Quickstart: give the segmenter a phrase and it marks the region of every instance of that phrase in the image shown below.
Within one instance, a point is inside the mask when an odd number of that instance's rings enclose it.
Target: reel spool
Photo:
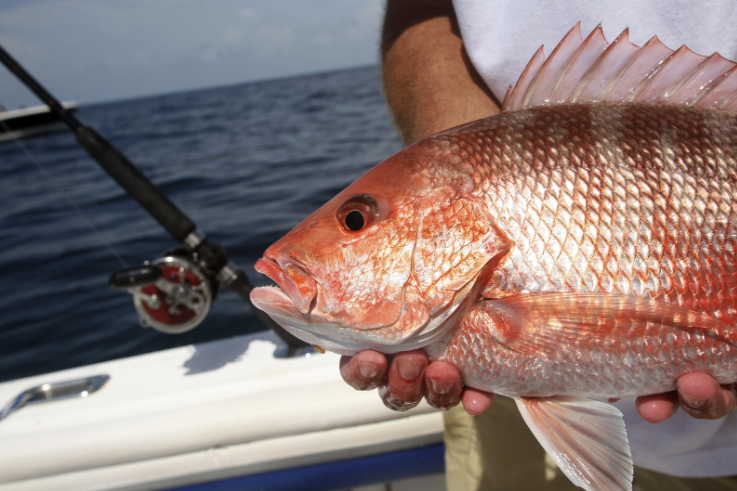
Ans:
[[[209,278],[195,262],[184,253],[180,256],[177,250],[142,266],[124,269],[113,274],[108,282],[116,289],[124,289],[133,295],[135,307],[139,315],[139,322],[142,327],[149,327],[168,334],[179,334],[189,331],[201,323],[207,315],[219,288],[219,284]]]

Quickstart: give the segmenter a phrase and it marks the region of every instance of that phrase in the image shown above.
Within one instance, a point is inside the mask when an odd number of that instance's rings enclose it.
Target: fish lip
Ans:
[[[317,293],[317,287],[316,283],[304,269],[288,259],[272,258],[264,256],[256,262],[254,267],[256,271],[265,275],[277,283],[282,290],[292,301],[296,309],[303,314],[308,314],[313,306],[313,302]]]

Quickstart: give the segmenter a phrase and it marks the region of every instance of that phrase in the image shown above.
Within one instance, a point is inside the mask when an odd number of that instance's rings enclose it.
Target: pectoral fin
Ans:
[[[712,316],[660,301],[629,295],[610,293],[559,293],[535,293],[514,295],[496,300],[484,300],[478,303],[476,309],[484,310],[494,318],[494,340],[522,354],[543,352],[554,353],[596,347],[603,348],[613,341],[662,337],[663,329],[693,335],[705,335],[719,343],[734,344],[735,330]]]
[[[622,413],[612,405],[592,400],[562,397],[540,398],[521,398],[515,399],[520,412],[533,433],[546,451],[571,481],[578,486],[590,491],[631,491],[633,473],[633,466]]]

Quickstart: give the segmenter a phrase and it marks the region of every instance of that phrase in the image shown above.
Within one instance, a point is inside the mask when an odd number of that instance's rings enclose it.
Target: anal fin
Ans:
[[[515,398],[517,405],[524,419],[542,446],[559,467],[574,484],[589,491],[628,491],[632,489],[633,467],[625,426],[621,412],[612,405],[592,400],[557,396],[548,398]]]

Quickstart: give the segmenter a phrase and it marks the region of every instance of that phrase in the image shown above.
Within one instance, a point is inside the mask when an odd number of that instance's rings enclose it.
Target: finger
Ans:
[[[430,364],[425,371],[425,395],[426,399],[431,406],[442,410],[446,410],[458,404],[460,401],[463,388],[460,372],[451,364],[444,362],[437,361]]]
[[[343,380],[356,390],[371,390],[377,388],[381,383],[386,373],[388,365],[386,357],[381,353],[371,350],[365,350],[352,357],[346,356],[342,356],[340,362],[340,372]]]
[[[693,372],[680,377],[677,382],[677,388],[681,405],[688,414],[697,419],[718,419],[725,416],[734,409],[735,401],[733,387],[722,387],[709,375],[702,372]]]
[[[737,409],[737,384],[732,384],[727,386],[721,386],[722,393],[725,398],[727,409],[727,415],[736,409]]]
[[[676,412],[679,406],[679,401],[677,392],[674,391],[666,393],[638,397],[635,402],[636,408],[641,418],[646,421],[652,423],[659,423],[668,419]]]
[[[393,410],[404,411],[416,406],[421,400],[424,394],[423,374],[428,364],[428,359],[426,353],[420,349],[396,354],[390,365],[385,383],[380,386],[379,393],[385,405]]]
[[[462,399],[463,406],[467,413],[473,416],[478,416],[488,409],[493,403],[495,398],[495,394],[470,388],[466,388],[463,392]]]

